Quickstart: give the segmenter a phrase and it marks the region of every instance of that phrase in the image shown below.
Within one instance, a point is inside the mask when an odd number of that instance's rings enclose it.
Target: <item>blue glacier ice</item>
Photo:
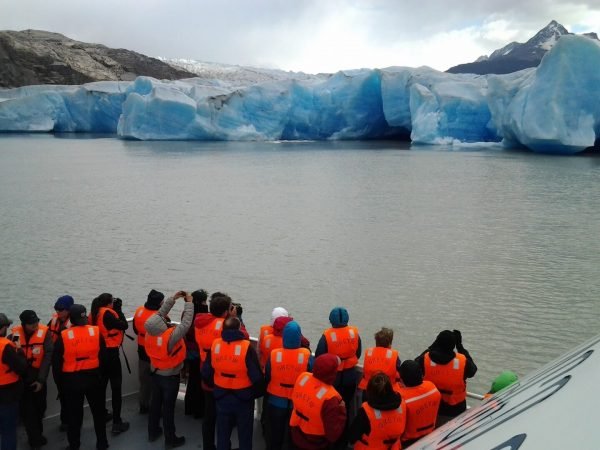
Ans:
[[[173,81],[161,81],[147,77],[138,77],[134,82],[98,82],[77,86],[31,86],[0,91],[0,131],[76,132],[115,133],[122,138],[146,140],[297,140],[409,138],[415,143],[434,144],[489,142],[502,142],[508,147],[521,146],[539,152],[571,154],[595,145],[600,136],[600,44],[590,39],[579,36],[565,36],[547,53],[539,67],[511,74],[485,76],[443,73],[429,68],[392,67],[384,69],[342,71],[329,76],[243,84],[201,78]]]

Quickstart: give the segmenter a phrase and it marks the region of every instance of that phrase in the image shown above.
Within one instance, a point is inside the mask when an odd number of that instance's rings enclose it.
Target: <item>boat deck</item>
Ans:
[[[164,449],[164,442],[162,438],[154,442],[148,442],[147,433],[147,425],[148,415],[139,414],[138,409],[137,396],[133,394],[123,398],[122,413],[123,420],[130,422],[130,429],[126,432],[119,435],[113,436],[110,430],[112,422],[107,423],[107,435],[111,450]],[[175,415],[176,431],[177,435],[186,437],[186,444],[180,449],[198,449],[202,447],[201,419],[195,419],[191,416],[184,416],[184,405],[182,392],[177,402]],[[48,440],[48,445],[44,446],[44,450],[63,450],[68,444],[66,432],[59,432],[60,419],[58,415],[53,415],[44,420],[44,434]],[[91,414],[87,405],[84,411],[84,420],[81,433],[81,450],[94,450],[96,441]],[[255,420],[253,448],[262,450],[265,446],[258,420]],[[20,426],[18,430],[18,450],[25,450],[29,448],[24,428]],[[235,429],[232,435],[232,448],[238,448],[237,433]],[[110,402],[106,402],[109,410],[110,410]]]

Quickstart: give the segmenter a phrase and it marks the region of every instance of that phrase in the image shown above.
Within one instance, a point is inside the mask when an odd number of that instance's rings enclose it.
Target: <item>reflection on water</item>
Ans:
[[[48,317],[55,297],[67,292],[88,306],[92,298],[107,290],[124,299],[126,311],[131,313],[153,287],[168,293],[181,289],[224,290],[244,304],[244,320],[254,333],[269,319],[272,306],[289,308],[315,346],[332,306],[345,305],[362,333],[364,346],[372,346],[374,332],[382,325],[394,327],[401,358],[412,358],[430,344],[440,328],[462,329],[465,343],[481,369],[470,389],[484,391],[496,373],[509,368],[523,375],[599,331],[600,287],[600,196],[600,166],[598,157],[554,157],[476,146],[454,151],[438,147],[409,148],[407,143],[379,142],[227,143],[125,141],[114,139],[59,139],[45,135],[0,135],[0,200],[2,309],[14,318],[30,305]]]

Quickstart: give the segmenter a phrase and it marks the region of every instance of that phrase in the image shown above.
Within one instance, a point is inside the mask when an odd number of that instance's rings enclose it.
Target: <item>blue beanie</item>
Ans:
[[[54,306],[55,309],[58,309],[69,310],[74,303],[74,300],[72,296],[68,295],[65,295],[58,298]]]
[[[347,325],[349,320],[349,315],[347,309],[343,307],[336,307],[331,310],[329,317],[330,324],[334,327],[343,327]]]

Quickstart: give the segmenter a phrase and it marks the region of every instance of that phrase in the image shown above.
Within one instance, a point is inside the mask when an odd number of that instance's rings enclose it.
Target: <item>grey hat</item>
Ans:
[[[7,318],[7,317],[4,313],[0,313],[0,327],[8,326],[12,324],[13,322]]]

